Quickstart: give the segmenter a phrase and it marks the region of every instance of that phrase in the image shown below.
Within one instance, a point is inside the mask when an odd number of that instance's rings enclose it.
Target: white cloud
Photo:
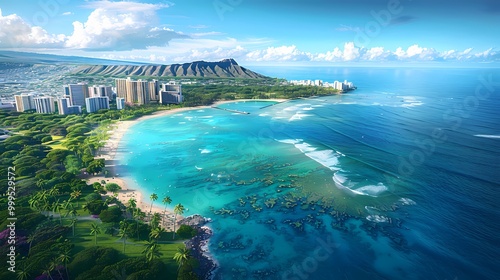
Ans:
[[[268,47],[267,49],[261,50],[252,51],[246,54],[247,60],[252,61],[304,61],[311,60],[312,56],[310,53],[298,50],[296,46],[292,45],[293,46]]]
[[[63,43],[66,38],[66,35],[58,35],[50,34],[42,28],[37,26],[31,26],[18,15],[14,14],[3,16],[0,9],[0,48],[27,48],[35,46],[43,48],[62,47]]]
[[[365,52],[363,55],[362,60],[372,61],[381,60],[385,60],[391,55],[390,51],[385,51],[383,47],[373,47]]]
[[[168,28],[160,28],[153,26],[157,21],[156,11],[169,6],[165,4],[152,4],[129,2],[96,1],[85,4],[84,7],[96,9],[89,16],[85,24],[76,20],[73,24],[74,30],[72,35],[68,37],[65,45],[69,48],[92,50],[109,50],[118,51],[122,50],[143,49],[149,46],[166,46],[168,42],[174,38],[183,38],[188,36],[176,32]]]

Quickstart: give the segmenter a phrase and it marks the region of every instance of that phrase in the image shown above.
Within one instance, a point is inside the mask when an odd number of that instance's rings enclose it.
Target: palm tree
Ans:
[[[123,242],[123,251],[125,254],[125,249],[126,241],[128,237],[130,230],[130,225],[125,221],[121,221],[120,224],[120,237],[122,238]]]
[[[174,224],[173,239],[175,239],[176,224],[178,222],[176,221],[177,215],[181,215],[183,214],[185,209],[183,205],[179,203],[180,204],[175,205],[174,210]]]
[[[50,279],[54,280],[52,276],[51,277],[51,273],[53,269],[52,265],[49,263],[43,270],[43,274],[47,274]]]
[[[92,225],[91,223],[90,235],[94,235],[95,239],[95,245],[97,245],[97,235],[101,233],[101,229],[99,225],[97,223],[93,223]]]
[[[185,247],[179,247],[173,258],[178,264],[179,266],[178,270],[179,269],[186,263],[190,260],[191,256],[190,250]]]
[[[150,212],[150,216],[151,215],[153,203],[155,201],[158,199],[158,195],[156,193],[152,193],[150,196],[151,204],[149,214]]]
[[[136,221],[136,227],[137,235],[137,239],[139,239],[139,220],[143,220],[145,217],[145,213],[140,210],[142,209],[138,208],[135,208],[134,213],[133,211],[133,216]]]
[[[77,220],[78,219],[74,218],[70,220],[70,225],[72,228],[72,237],[76,236],[75,235],[75,227]]]
[[[48,193],[49,196],[53,196],[55,198],[60,193],[58,188],[55,186],[51,188]]]
[[[132,215],[133,215],[135,208],[136,210],[137,204],[137,200],[134,198],[130,198],[128,201],[128,205],[127,209],[129,210]]]
[[[35,231],[29,234],[27,238],[27,240],[29,244],[28,258],[30,256],[30,252],[31,250],[32,244],[38,236],[38,232],[36,229]]]
[[[39,207],[39,200],[36,196],[32,195],[32,197],[31,195],[28,201],[30,208],[34,208],[36,210],[40,210]]]
[[[150,240],[145,244],[146,248],[142,251],[143,255],[144,253],[148,262],[149,262],[156,258],[160,258],[163,254],[159,251],[159,247],[155,240]]]
[[[54,270],[55,269],[58,273],[60,277],[59,279],[63,279],[64,277],[63,278],[62,274],[59,269],[59,263],[60,263],[58,258],[56,257],[54,257],[50,263],[49,263],[51,267],[51,270]]]
[[[72,190],[74,191],[70,193],[70,197],[73,199],[78,199],[81,195],[82,194],[80,190]],[[77,202],[77,208],[78,206],[78,200]]]
[[[152,218],[151,219],[150,224],[151,228],[154,228],[152,229],[158,228],[161,220],[161,217],[159,213],[154,213]]]
[[[167,208],[167,205],[170,205],[172,201],[170,197],[169,196],[165,196],[162,201],[162,202],[165,206],[164,213],[163,212],[163,217],[165,217]]]
[[[160,227],[159,227],[152,229],[149,235],[150,239],[159,239],[161,235],[161,234],[166,232],[164,228]]]
[[[66,277],[67,279],[71,279],[69,277],[68,268],[67,270],[68,262],[69,262],[71,258],[70,254],[70,250],[71,249],[67,248],[63,251],[62,251],[58,258],[59,261],[63,263],[65,267]]]
[[[58,213],[59,211],[59,216],[60,224],[62,224],[62,220],[61,209],[63,208],[63,204],[59,203],[59,199],[57,199],[54,203],[53,201],[52,207],[52,211],[53,211],[55,215],[57,211]]]
[[[22,269],[18,269],[17,274],[17,280],[26,280],[30,279],[29,267],[28,266],[27,268],[25,263],[23,263],[23,267]]]

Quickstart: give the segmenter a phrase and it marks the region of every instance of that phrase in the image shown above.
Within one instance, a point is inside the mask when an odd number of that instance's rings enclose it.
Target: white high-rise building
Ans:
[[[117,97],[116,100],[116,105],[118,110],[121,110],[125,108],[125,99],[120,97]]]
[[[103,97],[97,96],[99,97],[90,97],[85,99],[86,105],[86,109],[88,113],[92,113],[102,109],[109,109],[109,99],[107,96]]]
[[[182,92],[182,88],[181,84],[177,84],[173,81],[161,85],[162,90],[160,91],[159,98],[159,102],[162,104],[178,104],[182,102],[183,100]]]
[[[61,98],[57,100],[58,106],[58,110],[60,115],[76,114],[80,114],[81,112],[81,106],[77,105],[71,105],[70,99],[68,98]]]
[[[89,97],[103,97],[107,96],[111,101],[113,98],[113,92],[111,86],[108,86],[101,85],[97,86],[92,86],[88,88],[89,90]]]
[[[53,97],[47,96],[41,96],[43,97],[39,97],[33,98],[35,106],[36,112],[39,113],[46,114],[50,114],[55,112],[54,99]]]
[[[34,95],[30,94],[22,94],[20,95],[15,95],[16,110],[19,112],[23,112],[27,110],[30,110],[35,109],[35,104],[33,98],[34,100]]]

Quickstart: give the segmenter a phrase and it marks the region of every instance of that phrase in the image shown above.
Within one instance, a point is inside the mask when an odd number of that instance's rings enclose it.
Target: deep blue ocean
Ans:
[[[181,203],[188,209],[185,215],[198,213],[213,219],[209,226],[215,231],[208,247],[220,266],[214,275],[218,279],[500,279],[500,69],[380,68],[300,68],[254,67],[254,71],[279,78],[296,79],[349,80],[357,86],[357,90],[341,95],[293,100],[278,104],[274,102],[237,102],[220,105],[220,108],[250,112],[244,115],[214,108],[198,109],[143,121],[132,127],[122,139],[119,147],[125,152],[120,160],[127,177],[148,196],[155,191],[161,198],[169,194],[174,204]]]

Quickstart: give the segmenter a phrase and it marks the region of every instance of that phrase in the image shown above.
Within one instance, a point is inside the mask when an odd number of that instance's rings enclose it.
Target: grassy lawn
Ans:
[[[90,235],[91,224],[96,223],[100,223],[100,220],[96,219],[94,220],[77,220],[75,227],[75,235],[73,238],[71,230],[67,238],[70,239],[75,246],[73,253],[75,254],[85,249],[95,246],[94,235]],[[184,243],[178,242],[159,244],[160,250],[162,254],[161,260],[166,264],[169,273],[164,279],[177,279],[177,263],[172,259],[179,247],[184,247]],[[103,233],[104,229],[101,229],[102,233],[97,235],[97,246],[113,248],[123,253],[123,240],[118,236],[113,236]],[[146,241],[137,241],[130,237],[126,242],[124,254],[129,257],[138,257],[143,256],[142,252],[145,247]],[[70,222],[69,219],[64,219],[62,224],[69,226]],[[87,218],[88,213],[81,212],[80,215]]]
[[[66,150],[67,148],[63,146],[62,145],[62,144],[65,140],[63,136],[56,136],[52,135],[52,139],[54,140],[44,143],[43,144],[48,146],[52,148],[53,149],[59,149]]]

